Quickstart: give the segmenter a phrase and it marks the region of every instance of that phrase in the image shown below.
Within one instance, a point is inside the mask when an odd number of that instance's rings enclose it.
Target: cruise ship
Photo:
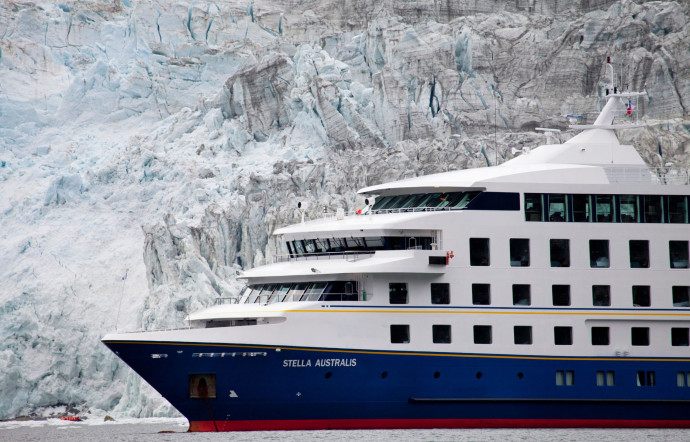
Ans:
[[[109,334],[101,340],[189,420],[191,431],[350,429],[536,427],[690,427],[690,293],[688,201],[690,194],[686,172],[650,169],[632,145],[621,145],[614,130],[625,127],[631,94],[612,93],[595,121],[565,143],[540,146],[498,166],[448,172],[367,187],[359,191],[367,201],[358,212],[309,220],[275,230],[285,246],[285,255],[239,275],[248,282],[241,294],[189,315],[184,329]]]

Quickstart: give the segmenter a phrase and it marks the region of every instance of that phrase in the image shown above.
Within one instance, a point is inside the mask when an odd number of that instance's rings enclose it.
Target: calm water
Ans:
[[[504,429],[470,430],[397,430],[319,431],[244,432],[230,433],[186,433],[187,423],[185,419],[131,419],[104,423],[94,419],[78,423],[58,421],[53,419],[46,421],[22,422],[0,422],[0,441],[61,441],[78,442],[143,441],[166,441],[181,442],[194,441],[292,441],[296,442],[321,440],[336,441],[374,441],[378,442],[423,441],[564,441],[595,441],[599,442],[612,441],[690,441],[690,430],[622,429],[541,429],[537,430],[531,429],[508,430]]]

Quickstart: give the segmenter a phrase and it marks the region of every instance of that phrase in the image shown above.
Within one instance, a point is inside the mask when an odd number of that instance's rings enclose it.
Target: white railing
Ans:
[[[664,185],[690,185],[690,169],[674,169],[663,167],[651,169],[655,182]]]
[[[375,250],[369,251],[353,251],[331,252],[318,252],[308,253],[301,255],[277,255],[272,258],[272,263],[278,263],[291,261],[308,260],[327,260],[344,258],[349,261],[356,261],[374,254]],[[268,261],[271,258],[267,258]]]

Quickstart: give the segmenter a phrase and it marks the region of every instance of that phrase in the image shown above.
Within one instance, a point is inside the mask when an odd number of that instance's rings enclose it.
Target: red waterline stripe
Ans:
[[[469,428],[690,428],[690,420],[632,420],[616,419],[612,420],[594,419],[341,419],[325,420],[256,420],[234,421],[190,421],[189,432],[242,431],[303,430],[396,429]]]

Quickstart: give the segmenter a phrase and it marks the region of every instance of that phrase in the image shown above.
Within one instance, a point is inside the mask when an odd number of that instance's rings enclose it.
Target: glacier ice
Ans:
[[[235,1],[222,2],[74,0],[0,3],[0,281],[0,419],[74,407],[140,417],[170,415],[175,410],[100,344],[100,336],[110,331],[178,327],[187,313],[240,290],[234,274],[284,251],[271,232],[277,227],[299,220],[296,201],[311,200],[308,216],[363,204],[353,191],[366,185],[452,169],[484,166],[510,157],[512,146],[533,146],[543,139],[532,131],[537,126],[565,128],[564,113],[594,114],[609,77],[604,58],[613,54],[624,85],[648,91],[642,103],[649,127],[622,133],[623,141],[637,145],[650,165],[658,165],[657,146],[662,143],[665,160],[687,166],[690,140],[687,110],[690,106],[689,7],[687,3],[602,0],[583,2],[478,0],[442,2],[382,1]]]

